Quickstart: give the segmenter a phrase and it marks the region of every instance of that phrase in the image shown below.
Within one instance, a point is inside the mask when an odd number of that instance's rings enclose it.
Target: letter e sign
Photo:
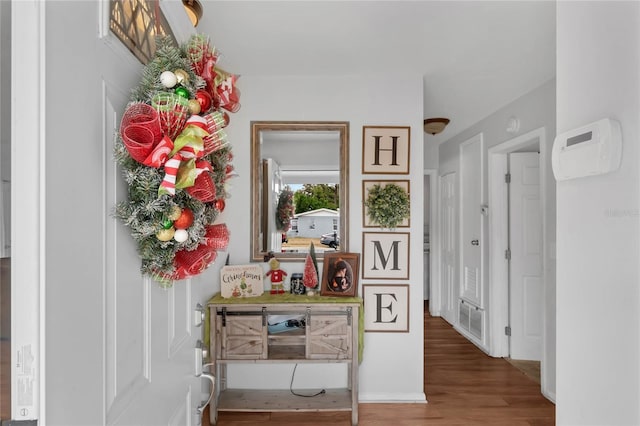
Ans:
[[[369,332],[409,332],[409,285],[405,284],[397,285],[375,285],[363,285],[364,315],[364,331]]]

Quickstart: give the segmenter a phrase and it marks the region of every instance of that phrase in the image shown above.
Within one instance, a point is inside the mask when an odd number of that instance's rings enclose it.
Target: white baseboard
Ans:
[[[424,393],[365,393],[359,392],[359,402],[362,403],[427,403],[426,396]]]

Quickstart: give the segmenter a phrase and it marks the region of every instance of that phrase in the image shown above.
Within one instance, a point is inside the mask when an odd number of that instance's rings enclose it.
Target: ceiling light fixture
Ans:
[[[424,131],[432,135],[435,135],[443,131],[447,125],[451,121],[446,118],[429,118],[424,120]]]
[[[182,0],[185,10],[194,27],[196,27],[199,21],[203,14],[202,6],[199,0]]]

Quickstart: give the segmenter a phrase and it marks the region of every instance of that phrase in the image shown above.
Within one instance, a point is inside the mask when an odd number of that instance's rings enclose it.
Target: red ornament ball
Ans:
[[[210,94],[204,90],[197,90],[195,94],[195,98],[199,103],[201,107],[201,112],[204,112],[203,113],[207,111],[211,108],[212,103],[212,99]]]
[[[174,221],[174,229],[187,229],[192,224],[194,220],[194,216],[192,211],[188,208],[184,208],[179,218]]]
[[[224,199],[216,199],[215,202],[215,208],[221,212],[225,209],[226,205]]]

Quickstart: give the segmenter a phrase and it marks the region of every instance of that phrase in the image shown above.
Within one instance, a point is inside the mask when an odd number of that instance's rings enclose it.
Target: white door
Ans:
[[[460,278],[461,286],[461,297],[476,306],[482,307],[482,248],[483,244],[482,237],[482,212],[481,208],[483,175],[482,158],[482,137],[479,135],[460,145],[460,183],[461,187],[460,200],[460,206],[461,220],[460,224],[461,232],[460,238],[461,242],[460,250],[461,256],[461,274]]]
[[[539,153],[511,153],[509,157],[511,180],[509,187],[510,233],[510,248],[511,252],[510,271],[510,324],[511,328],[510,349],[510,358],[528,360],[541,360],[542,310],[542,246],[541,242],[542,232],[539,177]]]
[[[202,401],[201,380],[195,376],[195,349],[197,340],[202,338],[203,326],[194,326],[196,304],[206,299],[202,283],[186,280],[177,282],[169,289],[162,288],[155,282],[140,275],[140,260],[128,229],[108,213],[118,202],[127,198],[127,188],[111,155],[106,155],[104,167],[106,174],[105,209],[106,244],[105,333],[106,342],[104,391],[106,425],[186,425],[199,424],[198,406]],[[106,122],[105,130],[106,152],[112,154],[114,137],[129,97],[130,89],[138,85],[141,66],[111,33],[100,39],[97,52],[84,52],[100,63],[104,87],[101,100]]]
[[[431,179],[429,175],[424,175],[424,189],[423,206],[424,224],[423,231],[424,229],[423,242],[423,259],[424,263],[423,268],[424,273],[423,277],[424,283],[424,300],[429,300],[430,296],[431,279],[430,278],[430,223],[431,219],[430,215],[432,202],[431,198],[431,186],[430,188]]]
[[[33,23],[33,32],[45,40],[42,55],[31,61],[29,69],[39,71],[30,86],[45,89],[29,91],[34,95],[30,102],[46,106],[46,121],[18,109],[13,116],[23,115],[41,126],[41,134],[46,136],[46,152],[30,167],[22,167],[27,172],[38,168],[47,181],[35,190],[47,212],[40,221],[31,219],[38,206],[19,216],[30,219],[29,225],[44,236],[33,245],[37,256],[20,267],[21,275],[40,271],[42,278],[28,279],[14,278],[14,282],[42,284],[40,298],[43,347],[35,351],[35,371],[42,364],[40,389],[25,388],[26,379],[12,373],[12,417],[19,419],[39,419],[43,424],[164,425],[187,425],[200,424],[196,408],[203,400],[201,379],[195,377],[195,347],[203,329],[194,325],[194,304],[206,298],[203,277],[198,284],[183,280],[167,291],[139,274],[140,261],[128,230],[113,217],[113,208],[126,194],[125,186],[113,159],[114,134],[132,89],[139,83],[141,64],[108,30],[108,2],[26,2],[13,2],[14,18]],[[13,37],[14,54],[39,43]],[[28,392],[34,408],[27,411],[19,398]],[[21,244],[14,252],[17,259],[31,253]],[[16,315],[29,309],[30,305],[16,304]],[[37,136],[25,140],[26,147],[38,143]],[[27,157],[15,156],[13,164],[22,164]],[[24,192],[15,204],[23,206]],[[21,77],[13,74],[14,87]],[[20,70],[21,64],[14,62],[13,69]],[[33,396],[45,395],[38,401]]]
[[[450,323],[455,325],[456,317],[456,305],[457,294],[455,285],[456,279],[456,217],[457,213],[456,208],[456,173],[449,173],[440,177],[440,211],[441,253],[441,316]]]

